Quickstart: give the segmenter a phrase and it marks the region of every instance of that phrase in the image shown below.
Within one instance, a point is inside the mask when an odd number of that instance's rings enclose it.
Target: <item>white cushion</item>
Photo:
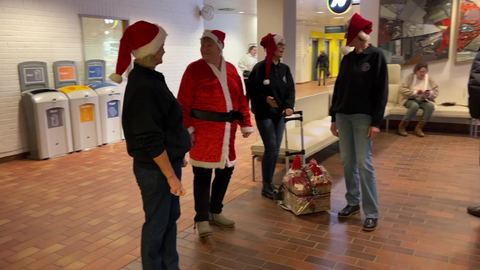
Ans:
[[[325,128],[315,129],[315,126],[310,128],[304,128],[304,147],[306,152],[306,156],[309,156],[330,145],[338,140],[338,138],[332,135],[329,130]],[[301,142],[300,127],[288,130],[289,151],[301,151]],[[264,149],[263,142],[260,140],[251,146],[252,155],[263,155]],[[280,149],[280,155],[283,156],[285,155],[285,137]],[[315,130],[320,132],[320,134],[316,134],[314,137],[306,134],[305,132],[312,134]]]
[[[396,106],[399,104],[397,104],[388,102],[385,109],[384,117],[386,117],[391,114],[391,110]]]
[[[398,103],[399,99],[399,89],[401,82],[401,66],[397,64],[388,64],[389,89],[388,102],[394,103]]]
[[[400,85],[401,79],[401,66],[398,64],[388,64],[387,66],[388,68],[389,84],[396,84]]]
[[[389,84],[389,88],[388,101],[390,103],[398,103],[401,98],[400,96],[399,98],[399,89],[400,85],[396,84]]]
[[[326,120],[315,120],[308,123],[304,126],[305,128],[308,127],[317,127],[330,128],[331,124],[331,119],[330,121]]]
[[[305,136],[309,136],[321,139],[323,139],[328,136],[332,135],[330,131],[330,125],[326,126],[304,125],[303,132]],[[300,128],[296,128],[291,132],[294,134],[301,134],[301,130]]]
[[[458,106],[437,106],[437,107],[433,114],[434,117],[439,117],[458,118],[471,118],[468,107]]]
[[[433,114],[433,117],[456,118],[469,118],[471,117],[469,111],[470,110],[466,107],[460,106],[437,106]],[[405,115],[407,111],[407,107],[397,104],[392,107],[390,107],[390,115]],[[416,115],[416,116],[420,116],[423,114],[423,110],[419,109],[419,110]]]

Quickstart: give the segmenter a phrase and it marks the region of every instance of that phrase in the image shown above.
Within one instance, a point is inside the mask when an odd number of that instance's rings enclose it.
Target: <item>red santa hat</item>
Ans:
[[[217,45],[220,49],[221,50],[223,50],[224,47],[226,34],[223,32],[219,30],[205,30],[202,36],[202,38],[211,38]]]
[[[119,51],[116,68],[116,73],[109,75],[111,80],[117,83],[122,83],[122,75],[131,63],[131,54],[137,59],[156,54],[161,47],[165,42],[167,35],[166,31],[161,26],[144,21],[138,21],[127,28],[124,33],[120,41]]]
[[[284,43],[285,41],[284,37],[280,35],[274,34],[270,34],[269,32],[269,34],[262,38],[260,45],[266,50],[266,77],[264,81],[264,85],[269,85],[270,83],[269,76],[270,74],[271,64],[276,51],[277,51],[277,45],[280,43]]]
[[[347,46],[358,36],[361,40],[366,41],[368,41],[370,37],[369,34],[372,32],[373,24],[371,21],[367,20],[358,14],[356,12],[351,19],[346,23],[347,31]]]

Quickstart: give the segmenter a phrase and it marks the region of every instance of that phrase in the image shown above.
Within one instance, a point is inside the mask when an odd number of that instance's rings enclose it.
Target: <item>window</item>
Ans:
[[[116,18],[100,17],[85,15],[80,15],[81,20],[83,40],[84,50],[84,60],[101,59],[106,61],[106,71],[107,76],[115,72],[119,48],[120,40],[124,31],[128,25],[128,20]]]

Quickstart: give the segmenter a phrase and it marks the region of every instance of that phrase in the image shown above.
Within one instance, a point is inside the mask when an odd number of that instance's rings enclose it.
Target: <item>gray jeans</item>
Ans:
[[[423,109],[423,113],[422,120],[427,121],[430,119],[435,109],[435,105],[430,102],[423,100],[422,100],[411,99],[406,102],[405,107],[409,109],[408,110],[403,119],[403,120],[407,121],[411,121],[415,116],[419,109]]]
[[[363,209],[367,218],[378,218],[379,212],[375,171],[373,166],[372,155],[373,140],[368,137],[368,133],[371,122],[371,116],[363,114],[343,114],[337,113],[336,116],[337,127],[339,136],[339,144],[347,191],[346,198],[348,205],[352,206],[356,206],[363,202]]]

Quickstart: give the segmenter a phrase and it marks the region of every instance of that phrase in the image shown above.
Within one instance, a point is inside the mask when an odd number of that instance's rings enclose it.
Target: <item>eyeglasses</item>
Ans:
[[[287,47],[286,46],[286,44],[280,43],[278,43],[277,46],[283,48]]]

